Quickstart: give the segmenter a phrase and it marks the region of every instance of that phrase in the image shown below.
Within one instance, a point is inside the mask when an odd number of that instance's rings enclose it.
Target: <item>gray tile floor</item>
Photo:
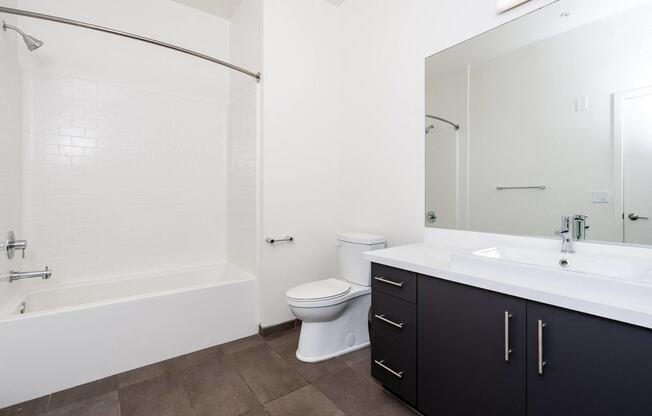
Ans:
[[[298,340],[298,329],[266,339],[253,336],[141,368],[57,393],[19,405],[0,410],[0,416],[14,415],[29,416],[287,416],[306,416],[379,415],[388,416],[415,415],[412,411],[380,387],[370,376],[370,357],[368,348],[326,362],[311,364],[300,362],[294,355]]]

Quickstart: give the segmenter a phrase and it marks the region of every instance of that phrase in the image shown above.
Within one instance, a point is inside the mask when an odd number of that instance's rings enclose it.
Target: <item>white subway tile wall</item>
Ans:
[[[21,180],[20,176],[22,156],[20,112],[22,108],[21,83],[21,70],[18,64],[16,55],[17,39],[12,36],[0,36],[0,43],[0,206],[0,243],[4,241],[9,230],[15,231],[19,237],[22,233],[21,224]],[[21,264],[20,256],[16,256],[10,261],[0,249],[0,276],[6,275],[9,271],[19,269]],[[0,281],[0,305],[13,294],[12,289],[8,287],[6,283]],[[5,16],[8,24],[15,24],[17,20],[13,17]],[[15,7],[15,2],[10,2],[6,6]]]
[[[249,80],[239,83],[232,81],[230,94],[229,115],[229,150],[228,183],[228,207],[227,205],[229,261],[251,273],[256,273],[256,214],[257,185],[256,180],[257,170],[256,166],[257,146],[256,140],[257,98],[257,85]]]
[[[227,211],[228,237],[228,257],[230,262],[251,273],[257,275],[256,253],[258,244],[257,236],[257,138],[258,110],[257,105],[259,84],[248,77],[233,71],[229,75],[229,86],[228,183],[228,206]],[[246,68],[258,69],[262,67],[262,0],[243,0],[234,13],[230,22],[230,58],[232,62]]]
[[[54,280],[63,281],[103,277],[209,264],[226,260],[226,108],[220,102],[127,88],[26,69],[24,73],[24,159],[23,198],[24,236],[30,243],[24,268],[39,269],[47,265],[55,271]]]

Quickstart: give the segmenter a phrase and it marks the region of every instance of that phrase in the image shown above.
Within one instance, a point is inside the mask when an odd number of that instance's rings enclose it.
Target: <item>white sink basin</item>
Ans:
[[[453,254],[451,258],[451,266],[461,272],[479,272],[483,266],[487,266],[487,262],[492,262],[496,267],[499,263],[505,266],[505,271],[516,266],[529,266],[559,273],[577,273],[601,277],[606,277],[621,280],[626,280],[652,284],[652,262],[639,259],[627,259],[594,254],[562,253],[558,251],[510,246],[497,246]]]

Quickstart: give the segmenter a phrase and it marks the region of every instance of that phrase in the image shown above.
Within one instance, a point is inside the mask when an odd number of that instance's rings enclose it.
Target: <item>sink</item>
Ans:
[[[451,256],[451,268],[462,273],[478,273],[487,268],[491,263],[493,267],[503,265],[505,272],[514,271],[523,267],[541,269],[554,273],[565,273],[580,274],[646,283],[652,284],[652,261],[614,257],[587,253],[562,253],[557,250],[509,246],[494,246],[486,248],[455,253]]]

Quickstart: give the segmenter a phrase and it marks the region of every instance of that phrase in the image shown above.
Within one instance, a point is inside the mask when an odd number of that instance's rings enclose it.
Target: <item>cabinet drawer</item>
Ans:
[[[402,349],[416,353],[417,327],[417,309],[416,305],[394,297],[378,292],[372,292],[372,322],[371,327],[373,340],[380,339]]]
[[[377,339],[372,344],[371,352],[372,358],[371,367],[371,373],[374,378],[381,382],[384,387],[405,401],[412,406],[416,406],[416,384],[417,380],[416,367],[416,351],[399,348],[395,348],[385,341]]]
[[[412,303],[416,303],[417,284],[416,273],[411,272],[379,264],[372,264],[372,274],[371,278],[372,284],[372,290],[382,292],[405,300]]]

